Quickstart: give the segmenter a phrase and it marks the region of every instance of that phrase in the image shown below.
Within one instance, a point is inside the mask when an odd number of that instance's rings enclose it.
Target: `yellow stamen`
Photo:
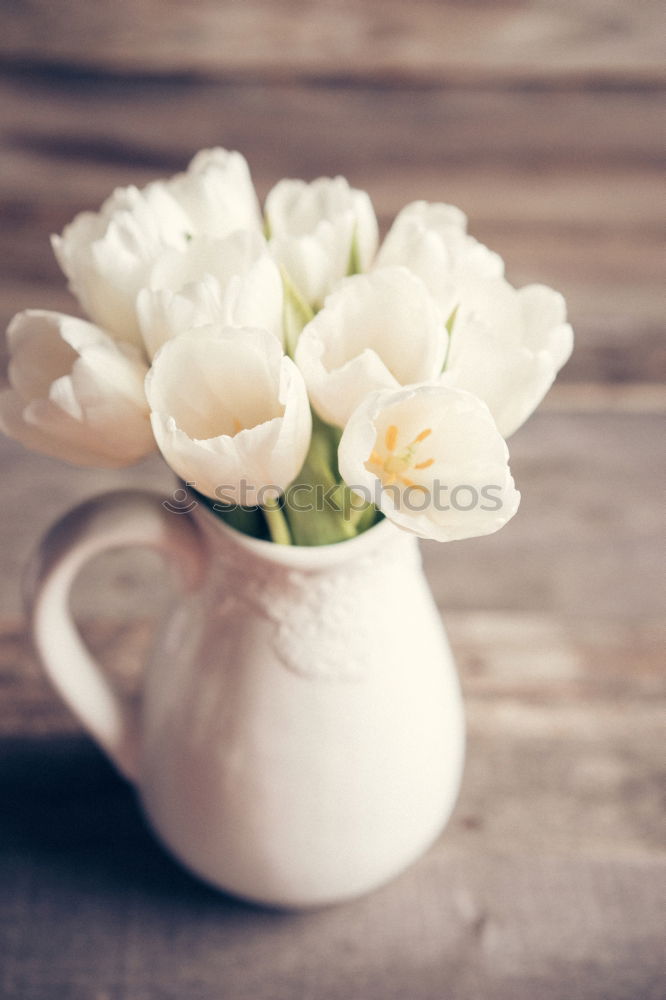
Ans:
[[[409,445],[400,452],[396,452],[399,434],[399,429],[397,425],[391,425],[386,429],[384,441],[386,453],[381,455],[377,448],[372,451],[365,466],[371,471],[370,466],[379,470],[378,474],[384,486],[391,486],[397,482],[405,487],[421,490],[428,495],[429,488],[416,482],[405,474],[413,469],[420,470],[430,468],[435,462],[435,458],[430,458],[419,463],[414,462],[419,445],[432,433],[432,428],[425,428],[417,435]]]
[[[398,430],[397,426],[391,425],[387,430],[385,440],[387,450],[390,452],[394,451],[396,444],[397,440]]]
[[[383,465],[386,472],[398,474],[401,473],[408,467],[408,462],[405,461],[404,457],[393,455],[391,455],[384,460]]]

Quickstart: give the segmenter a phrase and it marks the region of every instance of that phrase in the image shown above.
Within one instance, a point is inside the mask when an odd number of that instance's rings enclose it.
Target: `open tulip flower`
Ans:
[[[515,514],[520,499],[509,471],[507,446],[498,431],[486,405],[471,393],[436,385],[422,385],[398,390],[371,393],[355,411],[345,427],[339,446],[340,471],[346,482],[369,502],[374,502],[385,515],[400,527],[423,537],[446,541],[491,533],[499,529]]]
[[[160,351],[146,379],[146,389],[156,441],[165,458],[177,474],[196,483],[199,492],[212,499],[249,506],[261,502],[261,491],[270,502],[298,476],[310,445],[311,417],[304,381],[292,360],[283,354],[277,339],[265,330],[208,327],[184,333],[169,341]]]
[[[520,501],[509,470],[506,440],[538,405],[572,350],[573,336],[561,295],[542,284],[514,289],[505,278],[502,258],[468,234],[466,216],[453,205],[415,201],[400,211],[381,246],[372,200],[341,177],[279,181],[267,196],[263,217],[245,159],[238,153],[214,148],[197,154],[185,172],[166,180],[116,190],[97,212],[83,212],[52,241],[56,256],[87,319],[34,310],[19,314],[8,326],[9,388],[0,394],[0,429],[31,449],[80,465],[115,467],[132,464],[158,448],[169,465],[221,517],[239,529],[281,543],[314,545],[348,540],[384,517],[417,536],[444,541],[491,533],[512,518]]]

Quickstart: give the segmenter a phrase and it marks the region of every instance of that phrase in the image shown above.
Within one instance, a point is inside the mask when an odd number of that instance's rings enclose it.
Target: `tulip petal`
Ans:
[[[570,357],[573,347],[573,332],[570,325],[566,323],[566,305],[563,295],[546,286],[534,284],[521,288],[517,292],[523,315],[527,342],[531,350],[535,352],[542,350],[548,352],[556,371],[560,369]]]
[[[559,294],[543,286],[531,286],[517,291],[503,279],[474,278],[460,283],[458,305],[445,372],[441,380],[443,384],[464,388],[477,395],[487,403],[503,436],[508,437],[523,423],[541,401],[553,382],[559,369],[571,353],[573,338],[571,327],[565,323],[565,302]]]
[[[303,378],[293,362],[283,354],[277,339],[266,330],[209,326],[176,335],[161,348],[146,379],[146,391],[152,412],[152,425],[159,448],[174,471],[208,497],[237,502],[245,506],[267,501],[295,478],[303,464],[310,443],[311,415]]]
[[[91,319],[120,340],[142,345],[141,333],[136,313],[136,299],[153,265],[166,250],[186,247],[187,239],[197,235],[225,236],[242,226],[260,232],[259,210],[246,162],[240,154],[219,150],[206,150],[194,158],[187,171],[168,180],[152,182],[142,190],[132,187],[117,189],[104,203],[98,213],[82,212],[52,242],[56,257],[69,282],[69,286]]]
[[[378,228],[374,208],[366,192],[351,188],[343,177],[318,179],[310,183],[298,180],[283,179],[269,192],[265,207],[272,251],[303,298],[311,305],[321,305],[325,297],[349,271],[352,254],[361,270],[369,268],[377,248]]]
[[[391,391],[379,391],[368,396],[353,413],[343,433],[339,447],[339,470],[348,485],[378,506],[386,516],[400,527],[422,537],[445,541],[492,533],[504,525],[516,512],[520,500],[509,471],[507,449],[485,404],[470,393],[437,385],[419,385]]]
[[[375,267],[398,265],[407,267],[422,280],[439,305],[447,318],[456,305],[456,292],[459,281],[469,276],[498,277],[503,275],[504,265],[500,257],[466,233],[466,216],[453,205],[420,201],[409,204],[398,214],[377,255]]]
[[[261,231],[261,219],[259,206],[247,162],[241,153],[218,148],[199,151],[191,161],[187,171],[166,182],[171,195],[175,197],[190,219],[192,234],[203,234],[221,238],[239,229]]]
[[[169,250],[162,254],[148,276],[148,287],[141,290],[137,299],[137,311],[142,334],[149,357],[153,357],[164,342],[177,334],[194,328],[213,324],[223,326],[251,326],[269,330],[278,340],[282,340],[283,289],[279,269],[269,254],[264,238],[258,233],[238,231],[224,239],[214,240],[208,237],[195,237],[183,248]]]
[[[304,376],[313,405],[322,419],[341,428],[366,394],[379,388],[388,388],[436,378],[441,372],[447,347],[447,336],[442,314],[420,280],[403,267],[392,267],[348,278],[326,300],[323,308],[303,330],[296,351],[296,360]]]
[[[89,322],[60,314],[34,310],[17,315],[9,326],[8,339],[11,358],[8,371],[11,389],[3,395],[0,419],[4,432],[36,450],[81,465],[101,467],[121,467],[132,463],[155,449],[143,386],[146,368],[138,353],[130,345],[118,343]]]

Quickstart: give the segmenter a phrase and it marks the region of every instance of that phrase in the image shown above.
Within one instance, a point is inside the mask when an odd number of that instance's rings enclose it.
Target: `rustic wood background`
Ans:
[[[663,581],[659,476],[663,466],[664,354],[661,272],[664,55],[662,6],[651,0],[414,0],[274,0],[118,0],[104,5],[73,0],[4,0],[0,6],[0,58],[2,254],[1,320],[28,306],[73,309],[46,239],[82,208],[95,208],[115,185],[141,182],[182,168],[196,149],[218,143],[246,153],[261,195],[280,177],[341,173],[371,192],[384,228],[403,203],[416,198],[452,201],[467,210],[473,232],[504,255],[513,282],[543,281],[565,292],[578,340],[574,356],[540,413],[510,441],[513,470],[524,497],[520,515],[496,537],[424,549],[426,566],[460,663],[469,719],[469,755],[461,801],[439,845],[400,880],[356,904],[308,915],[281,915],[248,908],[199,886],[162,855],[143,826],[132,797],[42,680],[26,639],[18,580],[32,545],[47,524],[80,498],[117,485],[146,485],[169,494],[172,482],[157,460],[117,474],[72,470],[3,440],[0,609],[0,990],[8,1000],[339,1000],[518,1000],[660,1000],[666,991],[662,960],[664,851],[659,779],[663,762]],[[128,553],[89,568],[75,599],[89,640],[112,669],[137,670],[162,593],[154,593],[154,562]]]

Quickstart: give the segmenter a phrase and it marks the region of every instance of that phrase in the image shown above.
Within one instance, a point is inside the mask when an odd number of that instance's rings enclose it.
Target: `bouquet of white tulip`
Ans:
[[[562,296],[541,284],[516,290],[504,279],[502,259],[467,234],[465,215],[451,205],[414,202],[400,212],[381,246],[371,199],[341,178],[279,182],[267,196],[263,219],[246,162],[239,153],[216,149],[197,154],[186,172],[164,181],[116,190],[97,213],[83,212],[53,242],[54,252],[88,320],[32,309],[15,316],[8,329],[10,388],[0,394],[0,428],[30,448],[83,466],[116,467],[132,464],[157,447],[174,471],[238,529],[278,542],[311,545],[345,540],[368,528],[382,515],[419,536],[446,541],[494,532],[514,515],[520,499],[509,470],[505,440],[537,406],[573,349]]]

